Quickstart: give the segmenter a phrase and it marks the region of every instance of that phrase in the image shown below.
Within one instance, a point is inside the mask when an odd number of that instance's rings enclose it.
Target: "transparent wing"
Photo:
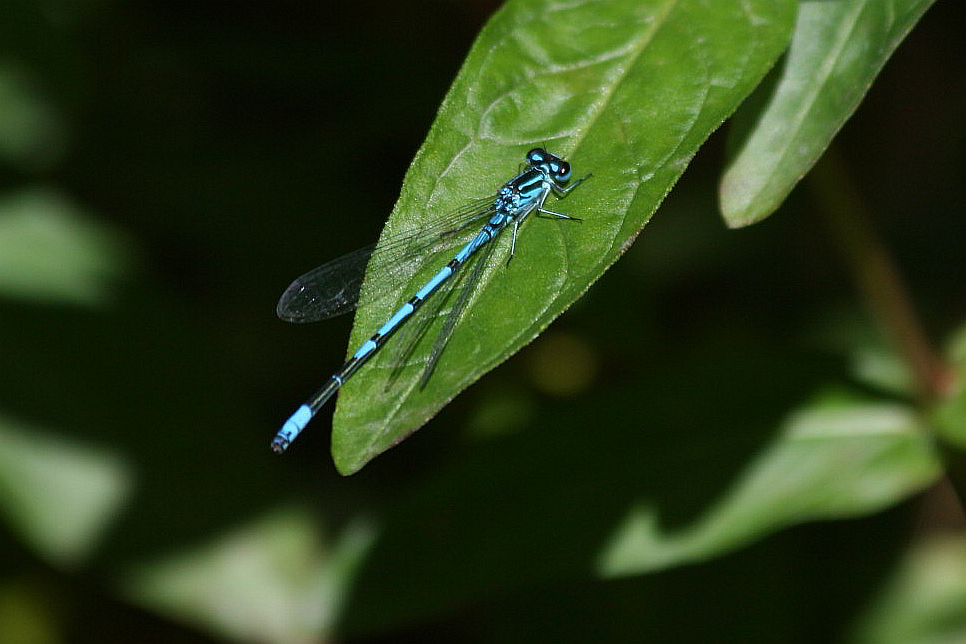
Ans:
[[[303,323],[321,320],[347,313],[359,306],[363,281],[368,271],[372,285],[365,296],[367,301],[389,295],[398,296],[396,289],[418,268],[423,258],[450,246],[456,246],[465,237],[464,233],[472,231],[472,225],[493,215],[494,196],[472,201],[424,226],[404,232],[378,244],[365,247],[322,265],[304,274],[291,283],[279,300],[276,311],[278,316],[285,321]]]
[[[354,310],[358,303],[366,268],[376,248],[376,245],[370,245],[318,267],[301,276],[291,283],[280,298],[276,310],[278,317],[289,322],[301,323],[310,322],[337,316]]]
[[[484,269],[489,263],[489,259],[497,245],[497,239],[492,239],[485,248],[478,252],[472,272],[462,289],[459,299],[450,310],[443,328],[437,337],[431,353],[428,359],[419,383],[420,390],[425,387],[433,372],[456,326],[460,320],[465,309],[478,285]]]
[[[390,389],[405,367],[413,363],[413,358],[417,349],[434,321],[446,314],[445,307],[450,300],[453,293],[462,282],[464,277],[469,272],[465,263],[459,271],[443,284],[420,309],[408,325],[399,331],[398,336],[392,346],[388,348],[389,360],[393,368],[390,376],[386,384],[386,391]],[[419,363],[425,363],[424,357]],[[470,261],[476,260],[474,256]]]

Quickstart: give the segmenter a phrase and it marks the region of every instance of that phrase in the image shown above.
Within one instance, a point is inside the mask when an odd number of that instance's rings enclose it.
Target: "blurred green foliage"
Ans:
[[[267,444],[281,419],[343,360],[349,320],[295,328],[273,318],[274,301],[293,276],[376,238],[417,148],[428,143],[406,181],[418,193],[459,136],[443,117],[463,96],[499,86],[461,77],[428,140],[435,113],[463,62],[489,69],[468,51],[496,2],[359,3],[9,0],[0,7],[0,522],[0,642],[599,641],[888,642],[951,641],[966,628],[962,508],[947,486],[933,486],[946,468],[958,490],[965,412],[962,388],[927,402],[918,395],[915,372],[856,290],[832,227],[821,216],[827,183],[793,191],[773,218],[742,230],[726,232],[715,197],[726,148],[746,144],[782,80],[783,61],[741,110],[730,140],[712,134],[632,248],[625,248],[687,163],[688,146],[654,166],[632,164],[678,140],[698,146],[728,109],[699,126],[673,114],[680,87],[739,97],[755,83],[735,87],[684,56],[689,42],[718,51],[692,19],[726,11],[730,19],[768,29],[757,3],[601,3],[602,12],[641,11],[643,31],[677,20],[695,27],[640,68],[631,94],[639,119],[679,130],[621,130],[621,111],[603,111],[617,127],[564,132],[558,140],[595,174],[582,209],[624,222],[611,256],[570,290],[594,286],[534,341],[444,408],[418,434],[344,479],[328,457],[327,411],[284,459],[272,455]],[[834,145],[844,162],[837,176],[859,195],[875,232],[902,274],[920,324],[953,374],[963,372],[964,162],[961,3],[939,0],[889,59],[889,51],[928,3],[849,1],[854,28],[815,32],[878,42],[848,86],[860,97],[883,61],[890,59]],[[517,98],[474,142],[503,178],[532,140],[600,105],[549,85],[522,98],[579,97],[540,103],[540,124]],[[509,80],[517,68],[501,47],[512,41],[530,56],[594,59],[579,38],[542,39],[564,15],[535,0],[513,0],[484,29],[475,52],[490,51]],[[855,105],[850,98],[829,118],[821,135],[809,129],[801,167],[730,224],[760,219],[792,186]],[[769,3],[775,30],[788,38],[792,3]],[[621,199],[614,175],[640,186],[637,203]],[[517,135],[504,146],[493,143],[509,122]],[[695,115],[714,101],[691,100]]]

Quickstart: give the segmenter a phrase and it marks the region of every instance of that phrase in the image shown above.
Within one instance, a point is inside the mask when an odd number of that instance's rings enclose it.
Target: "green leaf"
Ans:
[[[353,574],[373,536],[372,528],[360,523],[349,526],[336,543],[324,544],[316,518],[306,511],[288,510],[265,517],[193,550],[140,566],[122,584],[124,593],[135,602],[182,622],[193,624],[231,640],[279,643],[315,641],[330,630]]]
[[[30,171],[44,170],[60,161],[66,149],[64,125],[57,112],[39,89],[42,84],[29,69],[11,62],[9,58],[0,62],[0,160]]]
[[[807,408],[793,415],[785,424],[779,439],[744,469],[741,479],[701,520],[680,531],[662,530],[660,518],[651,504],[643,502],[629,512],[600,558],[600,572],[607,577],[636,574],[686,562],[709,558],[775,530],[808,520],[860,516],[889,506],[932,483],[940,474],[939,460],[928,437],[911,410],[903,406],[887,404],[863,404],[852,402],[828,408],[824,405]]]
[[[522,230],[512,265],[504,265],[509,240],[505,234],[426,389],[418,388],[423,363],[443,322],[436,319],[398,380],[387,390],[393,352],[386,347],[346,385],[335,414],[332,449],[338,470],[350,474],[421,426],[458,393],[528,343],[589,288],[630,245],[702,143],[756,85],[787,44],[796,8],[793,1],[636,0],[558,4],[534,0],[518,0],[507,3],[484,28],[444,101],[429,136],[413,162],[383,237],[418,228],[468,199],[488,196],[514,175],[529,148],[541,145],[573,162],[575,176],[595,175],[562,202],[548,202],[548,208],[583,218],[582,223],[531,218]],[[358,311],[350,345],[353,352],[450,258],[441,252],[415,271],[402,266],[398,299],[368,306]]]
[[[27,428],[0,417],[0,510],[8,522],[35,550],[54,564],[67,567],[77,565],[100,544],[100,539],[128,500],[133,488],[132,467],[115,453],[82,445],[48,435],[34,428]]]
[[[855,110],[885,62],[933,0],[842,0],[833,2],[806,0],[800,3],[794,34],[778,84],[762,112],[743,109],[735,118],[740,122],[754,121],[753,126],[735,128],[747,133],[721,182],[719,198],[723,215],[729,227],[745,226],[763,219],[775,210],[828,146],[834,136]]]
[[[907,554],[897,573],[861,621],[851,641],[870,644],[951,643],[962,641],[966,628],[966,569],[966,539],[957,534],[931,534],[914,544],[913,550]]]
[[[50,189],[39,187],[0,197],[0,296],[62,302],[78,305],[96,306],[109,299],[111,282],[116,281],[130,260],[117,235],[106,226],[87,217],[68,199]]]
[[[345,614],[347,633],[359,634],[437,614],[490,597],[509,595],[590,578],[617,578],[692,564],[741,549],[782,529],[812,520],[868,516],[923,490],[941,474],[938,456],[916,413],[907,406],[864,402],[837,389],[814,403],[795,404],[817,387],[828,392],[827,369],[816,370],[815,381],[801,374],[824,363],[797,351],[764,353],[743,342],[733,350],[710,354],[707,347],[696,348],[694,358],[682,355],[672,366],[654,365],[658,377],[645,389],[635,382],[606,389],[587,402],[561,402],[524,430],[477,445],[401,500],[369,554]]]
[[[949,344],[947,355],[950,372],[948,376],[948,395],[932,411],[931,419],[935,425],[938,436],[942,442],[950,481],[962,499],[966,493],[966,326],[962,326],[953,336]]]

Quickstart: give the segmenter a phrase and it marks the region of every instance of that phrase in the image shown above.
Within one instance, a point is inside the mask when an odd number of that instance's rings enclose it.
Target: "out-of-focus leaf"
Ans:
[[[948,352],[950,368],[949,381],[950,395],[938,403],[931,416],[944,447],[950,480],[962,499],[966,493],[966,325],[955,334],[950,343]]]
[[[286,511],[267,517],[193,551],[139,567],[123,584],[127,595],[143,606],[182,622],[189,623],[234,640],[284,644],[316,641],[329,630],[356,566],[373,537],[372,529],[361,524],[348,528],[337,543],[327,546],[314,519],[304,511]]]
[[[846,120],[851,116],[888,58],[933,0],[803,0],[800,4],[794,35],[779,82],[763,112],[751,114],[742,109],[735,118],[740,122],[755,119],[754,127],[735,128],[748,133],[720,183],[720,205],[726,223],[733,228],[759,221],[774,211],[819,157]]]
[[[28,170],[41,170],[60,160],[65,148],[63,125],[50,104],[42,98],[36,84],[27,72],[7,60],[0,60],[0,159]]]
[[[55,617],[52,613],[50,598],[45,590],[29,580],[7,578],[0,586],[0,644],[58,644],[64,641],[62,634],[57,632]]]
[[[600,571],[607,576],[634,574],[713,556],[759,536],[805,520],[857,516],[885,508],[931,484],[940,473],[939,461],[926,434],[909,408],[897,405],[852,403],[841,407],[805,409],[790,418],[776,442],[764,450],[743,472],[740,480],[698,521],[682,530],[668,532],[660,527],[660,518],[646,501],[633,508],[601,556]]]
[[[673,394],[686,386],[671,375],[645,392],[629,387],[625,394],[604,393],[596,402],[545,413],[544,429],[520,433],[474,450],[472,456],[430,481],[389,518],[360,575],[345,618],[347,632],[360,634],[487,597],[557,580],[620,577],[668,569],[726,554],[785,528],[811,520],[867,516],[907,498],[935,481],[941,470],[933,444],[910,409],[902,405],[864,403],[837,393],[788,416],[785,404],[804,384],[770,383],[732,365],[730,369],[688,370],[688,384],[714,382],[716,386],[684,406]],[[783,360],[745,354],[744,358],[769,373],[781,373]],[[623,414],[616,408],[633,401],[648,411]],[[732,375],[734,382],[722,382],[722,374]]]
[[[852,641],[862,644],[953,644],[964,641],[966,632],[966,537],[951,535],[924,540],[908,553],[896,576],[860,622]]]
[[[56,565],[70,566],[79,564],[98,544],[99,539],[130,497],[133,486],[131,468],[115,454],[106,450],[82,446],[52,436],[38,429],[23,427],[7,419],[0,419],[0,510],[13,530],[42,555]]]
[[[99,305],[109,296],[111,282],[116,280],[128,262],[118,236],[112,231],[82,214],[79,209],[66,198],[51,190],[38,188],[16,194],[0,195],[0,296],[85,305]]]

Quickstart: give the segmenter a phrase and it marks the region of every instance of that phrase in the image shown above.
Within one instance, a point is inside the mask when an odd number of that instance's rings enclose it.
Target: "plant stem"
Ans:
[[[952,394],[955,384],[954,371],[943,362],[928,340],[897,269],[886,248],[877,235],[863,198],[850,178],[846,164],[833,146],[829,148],[810,173],[810,183],[833,235],[849,265],[858,288],[874,315],[890,338],[912,374],[917,392],[926,403],[936,401]]]

